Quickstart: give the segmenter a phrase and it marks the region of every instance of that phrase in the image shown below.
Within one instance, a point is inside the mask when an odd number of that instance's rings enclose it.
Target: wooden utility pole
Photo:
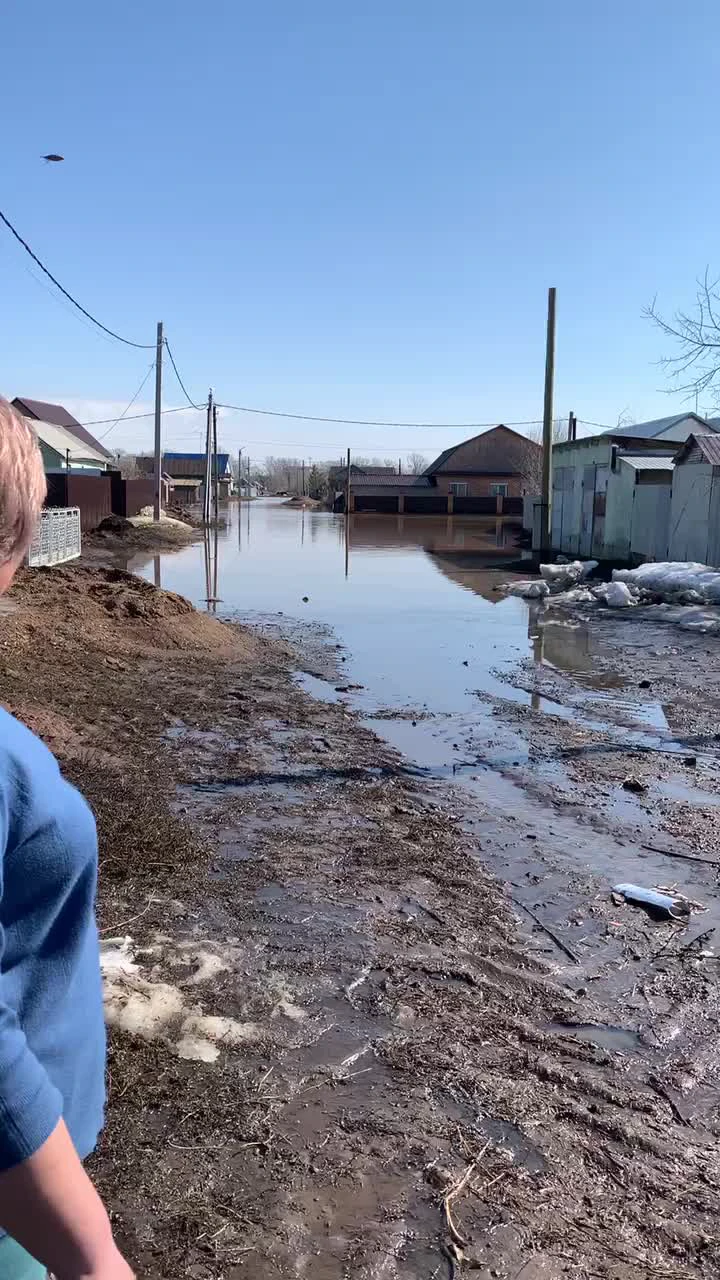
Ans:
[[[153,518],[156,523],[161,519],[162,476],[161,414],[162,390],[162,361],[164,340],[163,335],[163,322],[157,322],[157,328],[155,374],[155,402],[154,425],[154,495]]]
[[[218,459],[217,428],[217,405],[213,402],[213,511],[216,528],[218,524],[219,490]]]
[[[345,509],[346,519],[349,519],[350,511],[350,483],[351,461],[351,452],[349,447],[347,451],[346,473],[345,496]]]
[[[302,463],[302,496],[305,497],[305,461],[303,458]]]
[[[212,478],[211,455],[212,433],[213,403],[213,392],[211,387],[208,396],[206,430],[206,449],[205,472],[205,480],[203,506],[203,517],[205,525],[209,525],[211,512],[211,482]]]
[[[551,547],[551,500],[552,464],[553,402],[555,351],[556,288],[551,286],[548,291],[545,382],[544,393],[542,479],[541,530],[541,551],[547,553]]]
[[[240,448],[238,452],[238,502],[241,498],[242,476],[242,448]]]
[[[569,416],[568,425],[568,435],[567,437],[568,441],[575,441],[577,437],[577,417],[571,409]]]

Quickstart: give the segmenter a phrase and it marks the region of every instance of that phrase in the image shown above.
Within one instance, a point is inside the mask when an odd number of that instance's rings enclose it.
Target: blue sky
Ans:
[[[693,301],[695,279],[708,263],[720,272],[720,237],[714,88],[720,63],[720,8],[709,0],[692,0],[683,13],[675,0],[505,0],[299,0],[157,0],[152,4],[9,0],[3,15],[3,120],[0,206],[64,284],[107,325],[138,341],[153,342],[156,319],[162,319],[185,381],[197,398],[212,384],[220,401],[324,415],[459,423],[532,419],[542,413],[546,289],[558,287],[556,412],[612,424],[626,405],[639,420],[684,407],[663,393],[662,338],[640,314],[655,293],[666,311]],[[85,419],[119,414],[138,387],[150,356],[98,337],[35,281],[20,247],[0,227],[0,391],[61,399]],[[224,413],[221,438],[258,456],[272,452],[324,456],[351,445],[365,453],[391,456],[418,447],[431,454],[456,438],[454,432],[335,427]],[[190,447],[199,415],[166,417],[167,446]],[[106,442],[137,448],[150,442],[150,421],[117,426]],[[183,403],[168,373],[165,404]],[[57,149],[67,160],[47,166],[38,157]],[[150,408],[149,382],[139,407]]]

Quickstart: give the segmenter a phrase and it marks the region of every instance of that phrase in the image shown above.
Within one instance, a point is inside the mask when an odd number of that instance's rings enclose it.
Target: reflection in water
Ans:
[[[603,681],[592,678],[594,642],[587,628],[570,618],[551,620],[519,598],[505,596],[498,588],[511,574],[502,564],[516,558],[517,521],[488,518],[346,516],[285,506],[281,499],[232,504],[227,510],[227,523],[188,548],[143,563],[136,558],[129,567],[156,578],[162,561],[163,584],[214,612],[254,619],[295,618],[330,626],[345,650],[354,683],[364,686],[356,701],[366,715],[382,708],[417,708],[447,718],[449,738],[443,749],[453,751],[453,722],[473,722],[479,738],[491,739],[498,732],[481,695],[528,702],[528,695],[512,686],[506,678],[523,658],[581,675],[587,685],[602,689]],[[544,711],[556,706],[533,696],[533,705]]]

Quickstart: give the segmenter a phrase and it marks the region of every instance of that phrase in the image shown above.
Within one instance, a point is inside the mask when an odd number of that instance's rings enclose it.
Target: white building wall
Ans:
[[[635,559],[663,561],[668,558],[669,527],[672,489],[671,483],[659,484],[641,484],[634,485],[630,535],[630,558]]]
[[[713,469],[709,463],[702,461],[676,464],[673,479],[668,546],[668,558],[672,560],[708,563],[708,525],[713,477]]]
[[[583,477],[585,468],[593,465],[609,467],[612,454],[612,442],[603,436],[561,444],[553,449],[553,479],[552,544],[555,551],[574,556],[581,554],[582,505],[583,499]]]

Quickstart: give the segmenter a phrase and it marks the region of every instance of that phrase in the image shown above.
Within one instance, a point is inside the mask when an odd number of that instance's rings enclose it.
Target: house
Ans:
[[[61,405],[32,399],[25,397],[16,397],[11,403],[25,418],[59,427],[68,432],[81,444],[89,447],[94,454],[101,454],[106,463],[112,460],[113,454],[99,441]]]
[[[80,471],[91,474],[102,474],[108,470],[108,457],[105,452],[86,444],[68,430],[60,426],[35,419],[28,421],[37,438],[43,460],[44,470],[48,473],[71,471]]]
[[[521,497],[527,492],[536,492],[542,464],[542,448],[538,443],[501,424],[444,451],[425,471],[438,493],[462,498],[471,497]]]
[[[572,555],[624,561],[635,559],[664,558],[667,554],[675,453],[691,434],[704,435],[716,433],[719,427],[693,413],[666,417],[554,445],[553,454],[551,532],[552,551]]]
[[[351,468],[350,483],[351,510],[407,514],[521,514],[523,492],[539,490],[542,450],[537,443],[501,424],[447,449],[420,475],[404,475],[391,468]],[[337,491],[335,509],[344,509],[344,491]],[[346,468],[334,473],[345,481]]]
[[[694,561],[713,566],[720,566],[720,434],[699,433],[690,435],[675,457],[670,514],[667,559],[681,561]]]
[[[165,452],[162,457],[162,471],[168,477],[171,494],[174,501],[187,505],[202,502],[206,471],[206,453]],[[219,500],[226,501],[233,491],[233,481],[229,453],[218,453],[216,457],[219,486]],[[139,473],[145,475],[152,475],[154,470],[154,458],[141,455],[136,457],[136,463]]]

